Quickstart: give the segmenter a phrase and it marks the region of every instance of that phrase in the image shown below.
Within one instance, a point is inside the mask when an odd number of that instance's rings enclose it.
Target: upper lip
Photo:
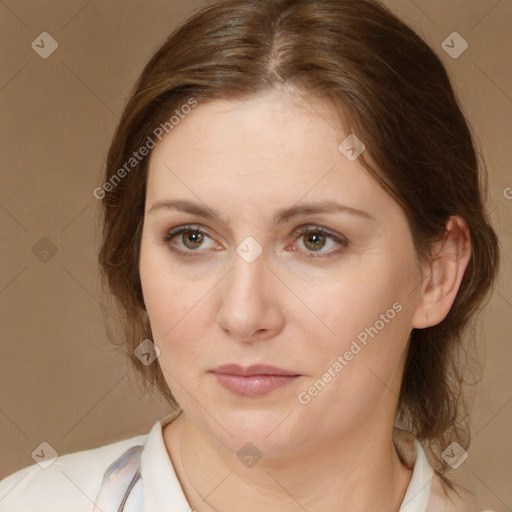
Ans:
[[[227,374],[234,375],[245,376],[268,375],[297,376],[296,372],[286,370],[269,365],[262,364],[258,364],[245,367],[235,364],[224,364],[212,370],[213,373]]]

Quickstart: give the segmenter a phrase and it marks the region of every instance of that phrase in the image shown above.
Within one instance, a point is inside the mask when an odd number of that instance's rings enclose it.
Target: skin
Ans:
[[[218,100],[200,104],[151,152],[140,260],[140,274],[146,308],[164,377],[184,412],[162,430],[165,444],[190,506],[199,511],[303,510],[314,511],[343,509],[354,511],[396,511],[400,507],[412,473],[400,463],[391,439],[407,344],[411,330],[437,324],[446,316],[455,298],[471,250],[467,226],[457,216],[449,219],[445,241],[434,247],[435,258],[430,265],[419,265],[404,211],[365,170],[359,159],[350,162],[337,148],[350,132],[331,104],[287,89],[272,89],[244,101]],[[221,387],[210,370],[226,363],[271,364],[301,375],[288,385],[257,398],[239,396]],[[306,405],[296,398],[323,375],[364,329],[374,325],[397,302],[403,307]],[[373,218],[344,212],[305,213],[274,224],[278,209],[327,200],[364,211]],[[186,200],[216,210],[223,220],[156,206],[159,201]],[[304,234],[293,234],[298,227],[323,228],[348,243],[344,245],[328,237],[312,244]],[[235,250],[250,235],[264,250],[251,264],[244,260]],[[189,224],[207,233],[196,250],[189,232],[164,241],[170,229]],[[235,454],[248,442],[256,446],[263,457],[253,467],[246,467]],[[189,258],[172,249],[196,254]]]

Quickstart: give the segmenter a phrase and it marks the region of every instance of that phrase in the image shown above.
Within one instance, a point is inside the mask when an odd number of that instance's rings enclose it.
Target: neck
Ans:
[[[253,467],[245,467],[238,458],[221,447],[183,412],[177,419],[164,428],[164,438],[177,475],[189,503],[197,512],[233,512],[242,508],[247,512],[281,508],[291,511],[349,510],[353,512],[395,511],[399,509],[411,477],[411,470],[402,465],[392,443],[392,426],[377,432],[369,425],[361,428],[342,439],[321,440],[318,445],[309,447],[299,454],[277,458],[262,457]]]

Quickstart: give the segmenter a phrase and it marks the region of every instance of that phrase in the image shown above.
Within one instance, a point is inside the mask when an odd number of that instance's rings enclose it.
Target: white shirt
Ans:
[[[162,428],[179,415],[180,411],[176,411],[155,423],[149,434],[137,436],[92,449],[59,456],[49,467],[43,468],[37,463],[15,472],[0,482],[0,512],[92,512],[100,490],[106,470],[129,449],[133,452],[141,453],[140,466],[140,479],[130,478],[124,482],[136,482],[128,494],[123,512],[190,512],[191,508],[183,492],[164,443]],[[399,512],[471,511],[467,504],[452,505],[447,501],[439,479],[434,473],[419,442],[403,429],[400,433],[401,443],[396,445],[399,452],[414,470]],[[107,489],[103,493],[103,498],[96,502],[102,512],[117,511],[125,489],[121,494],[115,484],[124,478],[123,471],[133,473],[129,466],[121,471],[118,461],[113,474],[105,478]],[[140,445],[144,448],[132,448]]]

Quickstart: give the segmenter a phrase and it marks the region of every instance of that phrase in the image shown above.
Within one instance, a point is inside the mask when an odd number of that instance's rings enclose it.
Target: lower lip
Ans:
[[[270,392],[287,385],[300,376],[292,375],[265,375],[243,376],[239,375],[215,373],[216,378],[221,385],[230,391],[241,396],[252,397],[258,397],[270,393]]]

